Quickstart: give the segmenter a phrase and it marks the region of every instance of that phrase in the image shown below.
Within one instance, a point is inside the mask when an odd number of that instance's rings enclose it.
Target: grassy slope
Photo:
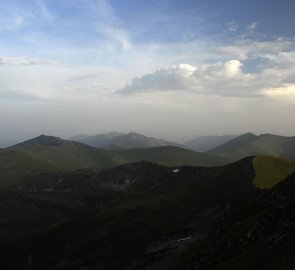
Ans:
[[[112,151],[94,148],[81,143],[63,140],[59,138],[42,135],[36,138],[0,151],[0,177],[0,190],[9,184],[13,184],[25,174],[34,171],[42,171],[61,170],[65,171],[93,167],[100,169],[113,167],[122,164],[143,160],[156,162],[168,165],[173,165],[177,166],[184,165],[213,166],[222,165],[230,162],[229,159],[204,154],[176,147],[159,147],[148,149],[135,149]]]
[[[114,166],[118,164],[110,155],[108,151],[101,150],[84,145],[79,143],[67,141],[61,141],[61,144],[52,144],[45,145],[32,142],[19,144],[4,150],[0,150],[0,190],[14,184],[22,178],[25,174],[33,172],[68,170],[78,169],[91,167],[102,168],[106,168]]]
[[[208,153],[221,153],[233,150],[243,146],[254,140],[257,136],[251,133],[246,133],[236,137],[229,141],[219,146],[208,151]]]
[[[55,169],[50,163],[43,160],[29,156],[22,152],[14,150],[10,150],[0,150],[0,189],[16,183],[23,174],[30,172],[36,172]]]
[[[14,148],[34,158],[37,158],[45,161],[49,163],[54,167],[58,169],[64,170],[81,169],[79,168],[94,167],[103,168],[117,165],[107,151],[96,149],[80,143],[66,141],[59,145],[52,145],[30,144],[26,144],[15,146]]]
[[[254,179],[254,185],[260,188],[271,188],[273,187],[283,180],[288,176],[294,172],[295,172],[295,161],[291,161],[283,158],[279,158],[262,156],[258,156],[253,159],[253,165],[256,171],[256,175]]]
[[[146,149],[139,149],[117,150],[112,152],[117,158],[117,160],[126,160],[122,163],[130,162],[143,161],[150,161],[172,166],[188,165],[203,166],[217,166],[227,164],[231,162],[231,159],[201,153],[176,147],[170,146],[164,146],[162,147],[158,147]]]
[[[33,212],[39,219],[39,212],[33,211],[31,201],[52,224],[43,232],[27,239],[18,238],[10,250],[6,248],[6,242],[0,241],[0,256],[5,262],[11,255],[11,260],[7,269],[12,269],[11,264],[20,263],[19,267],[13,269],[25,269],[23,263],[28,256],[28,250],[32,252],[36,269],[96,269],[157,269],[162,270],[217,269],[238,270],[294,269],[294,235],[290,234],[293,230],[294,203],[287,192],[278,193],[279,185],[275,187],[276,191],[255,189],[252,184],[254,174],[252,158],[247,158],[238,162],[222,167],[211,168],[181,167],[178,173],[173,173],[172,169],[156,164],[131,164],[97,173],[93,180],[99,182],[108,178],[112,182],[121,183],[122,178],[133,176],[135,181],[120,195],[109,193],[106,199],[101,194],[97,194],[85,205],[87,194],[81,194],[86,197],[79,200],[81,193],[24,193],[27,205],[25,213]],[[70,206],[74,202],[82,202],[81,211],[92,208],[94,212],[59,224],[55,223],[63,214],[59,205],[60,201],[65,201],[64,205]],[[103,212],[99,209],[102,201],[106,205],[111,202],[110,207]],[[278,198],[288,199],[288,203],[280,205]],[[56,205],[53,217],[45,216],[52,213],[52,204]],[[191,241],[177,241],[191,235]],[[258,157],[265,163],[270,158]],[[71,214],[65,209],[66,217]],[[288,186],[283,190],[291,190]],[[65,196],[72,196],[66,200]],[[290,202],[290,211],[287,209]],[[285,267],[290,263],[290,268]],[[44,205],[45,200],[48,206]]]
[[[290,159],[295,159],[295,137],[286,137],[268,134],[264,134],[257,137],[243,145],[232,149],[227,151],[219,151],[219,155],[233,158],[237,160],[247,156],[261,155],[270,156],[277,156],[284,157]]]

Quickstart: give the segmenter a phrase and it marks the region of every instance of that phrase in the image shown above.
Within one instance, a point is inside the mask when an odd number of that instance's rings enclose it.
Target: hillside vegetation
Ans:
[[[280,182],[284,180],[288,176],[295,172],[295,161],[291,161],[283,158],[279,158],[262,156],[258,156],[253,159],[253,164],[256,174],[254,181],[255,186],[262,188],[271,188],[275,186]]]
[[[295,235],[294,195],[295,189],[295,173],[291,175],[271,189],[259,189],[252,183],[256,173],[253,158],[246,158],[238,162],[226,166],[211,168],[183,166],[170,167],[148,162],[141,162],[99,171],[88,169],[65,173],[55,172],[49,173],[30,174],[13,190],[1,192],[0,217],[0,251],[1,269],[41,269],[78,270],[83,269],[94,270],[98,269],[109,270],[117,269],[126,270],[134,269],[169,270],[206,270],[210,269],[243,270],[259,270],[294,269],[295,263],[294,243]]]
[[[231,162],[231,159],[197,152],[190,150],[185,149],[171,146],[164,146],[162,147],[157,147],[146,149],[134,149],[120,150],[112,151],[113,156],[117,156],[117,160],[122,160],[122,163],[127,163],[139,161],[148,161],[160,163],[165,165],[174,166],[186,165],[203,166],[209,167],[212,166],[218,166],[227,164]]]
[[[187,165],[210,166],[218,166],[230,163],[231,159],[196,152],[172,146],[157,147],[144,149],[108,150],[100,149],[77,142],[64,140],[57,137],[42,135],[38,137],[10,147],[0,151],[1,168],[0,175],[1,175],[0,188],[5,187],[18,181],[27,173],[39,171],[66,171],[93,167],[97,169],[101,169],[108,168],[127,163],[139,161],[146,161],[157,162],[166,165],[176,166]]]
[[[251,134],[244,134],[209,152],[210,153],[216,154],[227,157],[237,160],[247,156],[263,155],[268,156],[273,156],[282,157],[295,160],[295,137],[287,137],[270,134],[263,134],[258,136]]]

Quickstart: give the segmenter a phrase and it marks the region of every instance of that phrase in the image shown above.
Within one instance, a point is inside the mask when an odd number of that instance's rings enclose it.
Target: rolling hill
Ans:
[[[212,149],[207,152],[210,153],[217,153],[229,151],[243,146],[250,142],[257,137],[257,135],[250,133],[246,133],[232,139],[227,142]]]
[[[185,143],[184,145],[193,150],[201,152],[206,152],[219,146],[233,139],[238,136],[232,135],[224,135],[220,136],[204,136],[198,137]]]
[[[32,139],[15,145],[0,151],[0,173],[1,179],[0,188],[17,182],[27,173],[38,171],[66,171],[93,167],[97,169],[110,168],[122,164],[138,161],[144,161],[144,160],[161,163],[167,165],[181,166],[182,165],[214,166],[223,165],[231,162],[231,159],[196,152],[172,146],[157,147],[144,149],[108,150],[100,149],[77,142],[64,140],[60,138],[51,136],[42,135]]]
[[[1,149],[0,152],[0,190],[10,185],[17,183],[22,177],[24,175],[29,172],[38,172],[42,171],[53,170],[54,166],[50,163],[44,160],[31,156],[30,156],[23,152],[12,149]]]
[[[30,157],[45,161],[46,162],[56,169],[63,170],[70,170],[89,167],[105,168],[117,165],[116,161],[110,156],[109,152],[102,149],[98,149],[78,142],[64,140],[60,138],[52,136],[41,135],[37,137],[15,145],[8,148],[9,149],[13,149],[23,153]]]
[[[121,163],[127,163],[141,161],[148,161],[160,163],[165,165],[174,166],[186,165],[199,166],[203,166],[207,167],[224,165],[233,161],[229,158],[226,158],[208,154],[201,153],[194,151],[182,148],[171,146],[163,146],[161,147],[156,147],[145,149],[130,149],[118,150],[110,151],[113,157],[116,157],[116,160],[120,160],[125,161]]]
[[[244,157],[248,156],[259,155],[271,156],[284,157],[288,159],[295,159],[295,137],[287,137],[270,134],[263,134],[258,136],[251,134],[244,134],[230,141],[223,145],[208,152],[208,153],[215,154],[228,157],[233,158],[237,160]]]
[[[294,210],[295,174],[291,172],[280,173],[280,179],[274,186],[262,189],[255,185],[255,178],[259,172],[267,186],[266,164],[270,162],[276,167],[280,167],[285,161],[278,159],[248,157],[227,166],[211,168],[185,166],[181,167],[170,167],[148,162],[135,163],[98,171],[88,169],[65,173],[46,173],[28,175],[15,190],[1,191],[0,218],[0,251],[1,269],[73,269],[103,270],[120,269],[189,270],[194,269],[261,270],[294,269],[295,219]]]

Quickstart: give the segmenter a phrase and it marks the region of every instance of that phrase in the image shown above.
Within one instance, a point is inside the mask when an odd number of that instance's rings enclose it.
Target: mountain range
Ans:
[[[204,153],[194,151],[171,145],[134,148],[128,140],[116,147],[97,148],[80,142],[62,139],[58,137],[43,135],[0,150],[0,269],[89,270],[111,270],[116,269],[133,270],[210,270],[260,270],[295,269],[294,248],[295,242],[295,173],[294,138],[267,134],[257,135],[248,133],[236,137]]]
[[[86,169],[69,172],[61,172],[31,173],[15,186],[1,192],[0,217],[0,249],[1,269],[55,269],[64,270],[68,269],[109,270],[114,269],[189,270],[194,269],[205,270],[212,269],[243,270],[294,269],[295,219],[294,211],[295,203],[295,162],[273,157],[249,157],[226,166],[210,168],[185,166],[169,167],[154,163],[142,162],[121,165],[116,167],[99,171],[92,169]],[[269,184],[269,164],[274,171],[280,171],[280,175]]]
[[[247,156],[260,155],[273,156],[284,157],[290,159],[295,159],[295,137],[288,137],[271,134],[267,134],[255,135],[251,133],[246,133],[235,138],[229,141],[222,145],[210,150],[206,153],[217,154],[221,156],[229,157],[237,160]]]
[[[76,141],[95,147],[99,148],[112,149],[119,149],[142,148],[147,148],[163,146],[171,146],[184,147],[181,145],[173,142],[169,142],[162,139],[152,138],[154,137],[148,137],[138,133],[131,132],[126,134],[118,132],[110,132],[110,133],[94,135],[93,136],[85,135],[84,134],[75,136],[69,139],[75,141]]]
[[[189,141],[183,144],[187,147],[196,151],[202,152],[206,152],[223,144],[233,139],[238,136],[232,135],[224,135],[220,136],[204,136],[198,137]]]
[[[108,168],[127,163],[139,161],[146,161],[157,162],[166,165],[176,166],[187,165],[210,166],[216,166],[230,163],[232,159],[197,152],[186,149],[173,146],[164,146],[148,148],[138,148],[115,150],[111,150],[101,149],[78,142],[65,140],[57,137],[42,135],[37,137],[1,150],[0,153],[0,160],[4,161],[0,163],[0,188],[15,183],[26,173],[40,171],[49,171],[53,170],[58,171],[66,171],[94,167],[98,169]]]

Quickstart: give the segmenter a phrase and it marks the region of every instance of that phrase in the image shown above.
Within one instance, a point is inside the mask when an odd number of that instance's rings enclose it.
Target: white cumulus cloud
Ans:
[[[213,64],[196,66],[185,64],[171,66],[159,69],[152,73],[143,75],[142,77],[136,77],[133,80],[117,93],[129,95],[131,94],[152,92],[169,91],[186,91],[195,92],[200,94],[211,95],[211,94],[223,96],[241,96],[256,95],[258,94],[249,87],[253,85],[254,75],[245,73],[241,70],[243,65],[239,60],[230,60],[224,63],[218,62]]]

